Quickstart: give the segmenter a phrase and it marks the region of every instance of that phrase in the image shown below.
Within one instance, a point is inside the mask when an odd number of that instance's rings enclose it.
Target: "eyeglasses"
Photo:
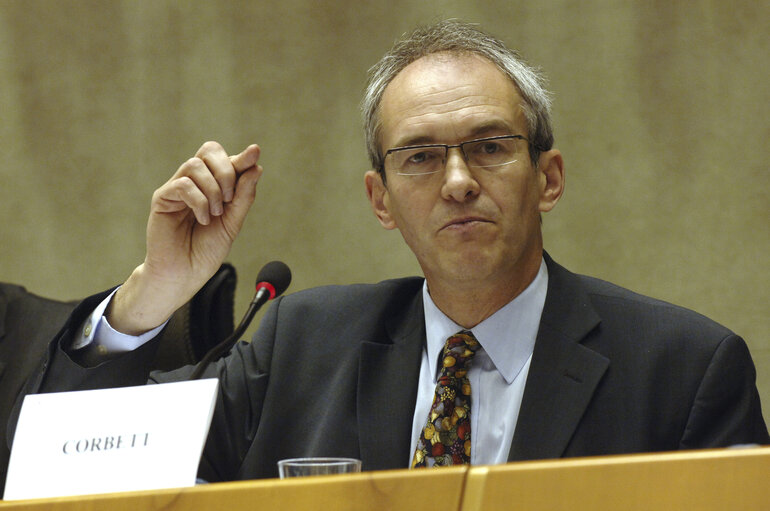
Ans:
[[[400,175],[413,176],[432,174],[443,170],[447,160],[449,149],[459,147],[468,166],[487,169],[511,164],[517,160],[517,140],[529,141],[521,135],[503,135],[472,140],[453,145],[443,144],[418,145],[393,148],[386,152],[383,165],[384,170],[388,169]]]

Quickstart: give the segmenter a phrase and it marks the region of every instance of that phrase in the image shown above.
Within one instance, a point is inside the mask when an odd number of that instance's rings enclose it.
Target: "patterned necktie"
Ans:
[[[470,331],[461,331],[447,339],[443,350],[442,367],[437,383],[433,401],[426,425],[421,432],[411,467],[427,467],[469,464],[471,451],[470,402],[471,389],[467,374],[471,360],[480,346],[476,339]]]

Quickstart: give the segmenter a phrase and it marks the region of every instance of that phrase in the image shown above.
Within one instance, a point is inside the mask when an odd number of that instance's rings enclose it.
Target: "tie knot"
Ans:
[[[479,342],[470,331],[461,331],[448,338],[444,346],[442,363],[444,368],[451,373],[466,369],[474,355],[480,346]]]

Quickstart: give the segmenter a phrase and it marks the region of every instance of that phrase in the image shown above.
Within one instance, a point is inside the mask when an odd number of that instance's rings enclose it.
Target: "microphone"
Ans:
[[[243,334],[257,312],[264,303],[281,295],[289,287],[291,280],[291,272],[288,266],[280,261],[271,261],[262,267],[258,274],[256,284],[256,291],[247,311],[240,323],[233,333],[206,353],[190,376],[189,380],[199,379],[207,367],[214,361],[230,350]]]

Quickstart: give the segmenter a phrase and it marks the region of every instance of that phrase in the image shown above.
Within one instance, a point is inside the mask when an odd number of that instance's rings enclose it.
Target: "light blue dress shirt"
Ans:
[[[471,464],[478,465],[506,463],[509,453],[547,292],[548,276],[546,265],[543,260],[536,278],[521,294],[471,330],[481,346],[474,357],[468,376],[471,386]],[[439,361],[446,339],[463,329],[440,311],[432,301],[426,283],[423,288],[426,329],[426,345],[423,351],[412,431],[412,446],[409,462],[410,466],[420,432],[426,424],[440,370]]]

